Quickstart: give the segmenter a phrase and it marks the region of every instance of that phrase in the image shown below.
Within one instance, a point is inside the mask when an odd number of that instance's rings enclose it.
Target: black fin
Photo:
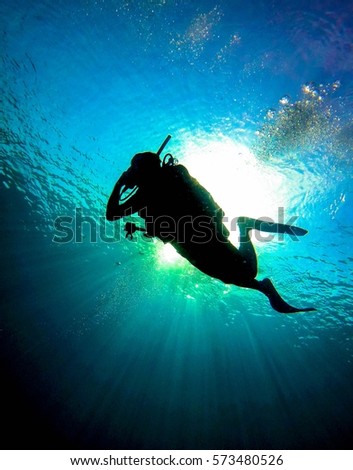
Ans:
[[[316,311],[316,309],[311,307],[307,308],[297,308],[290,305],[284,301],[275,288],[272,283],[270,279],[266,278],[261,281],[258,281],[259,286],[258,289],[267,296],[273,309],[281,313],[285,314],[303,312]]]
[[[291,235],[298,236],[302,236],[307,235],[308,231],[302,228],[291,225],[266,221],[267,220],[255,219],[248,217],[238,217],[237,221],[238,225],[245,229],[254,229],[265,232],[272,233],[278,233]]]

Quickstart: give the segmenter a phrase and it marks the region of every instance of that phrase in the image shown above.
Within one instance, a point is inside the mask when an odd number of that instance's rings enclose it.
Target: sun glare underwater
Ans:
[[[1,220],[1,343],[4,449],[351,449],[353,444],[353,289],[352,285],[353,185],[353,5],[331,0],[272,1],[100,0],[56,1],[2,0],[1,5]],[[235,216],[265,217],[306,228],[309,234],[296,240],[286,236],[265,237],[260,231],[252,234],[259,261],[259,278],[270,277],[286,301],[297,306],[315,306],[317,311],[285,316],[274,311],[261,293],[225,284],[202,274],[168,246],[137,233],[131,241],[125,238],[122,222],[105,222],[105,206],[115,183],[136,152],[156,151],[168,133],[173,136],[162,154],[169,152],[208,190],[224,211],[228,228]],[[230,239],[237,245],[238,235],[233,226]]]

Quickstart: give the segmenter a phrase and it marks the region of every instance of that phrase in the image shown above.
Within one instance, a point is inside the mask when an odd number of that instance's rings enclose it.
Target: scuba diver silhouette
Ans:
[[[137,154],[132,158],[130,168],[121,175],[114,188],[107,205],[106,218],[111,221],[136,213],[145,220],[145,228],[137,227],[134,223],[128,222],[125,227],[126,237],[131,238],[135,230],[143,231],[147,237],[156,237],[165,243],[170,243],[177,252],[202,272],[226,283],[259,291],[267,296],[272,307],[277,311],[284,314],[316,310],[312,308],[295,308],[284,301],[273,285],[270,279],[256,280],[257,272],[257,256],[249,235],[252,229],[275,233],[284,233],[301,236],[307,234],[306,230],[289,225],[275,223],[247,217],[238,217],[237,222],[240,232],[240,243],[238,249],[228,240],[229,232],[222,222],[224,213],[209,193],[195,178],[191,177],[187,169],[176,161],[171,154],[166,154],[161,163],[160,154],[170,139],[169,134],[157,153],[147,152]]]

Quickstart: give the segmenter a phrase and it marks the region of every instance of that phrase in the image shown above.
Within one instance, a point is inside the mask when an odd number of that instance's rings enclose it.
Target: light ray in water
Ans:
[[[181,261],[182,259],[181,257],[172,245],[168,244],[164,245],[160,244],[158,252],[158,260],[160,264],[165,265],[176,264],[176,263]]]
[[[288,190],[284,186],[284,177],[273,168],[260,162],[246,145],[223,136],[208,136],[204,140],[187,143],[184,150],[185,158],[180,162],[186,165],[192,175],[198,179],[200,183],[208,189],[216,201],[223,209],[228,217],[235,217],[241,215],[256,217],[266,216],[270,217],[274,216],[278,207],[286,205],[288,201]]]

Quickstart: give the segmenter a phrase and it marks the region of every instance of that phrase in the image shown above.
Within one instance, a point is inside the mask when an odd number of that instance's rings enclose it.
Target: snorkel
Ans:
[[[157,150],[157,154],[160,158],[160,155],[168,143],[172,136],[168,134],[167,136],[161,145],[158,151]]]
[[[167,153],[164,157],[162,162],[162,166],[173,166],[176,162],[177,164],[177,159],[174,158],[171,153]],[[167,136],[157,152],[157,154],[160,158],[160,155],[168,143],[172,136],[171,135],[167,135]]]

